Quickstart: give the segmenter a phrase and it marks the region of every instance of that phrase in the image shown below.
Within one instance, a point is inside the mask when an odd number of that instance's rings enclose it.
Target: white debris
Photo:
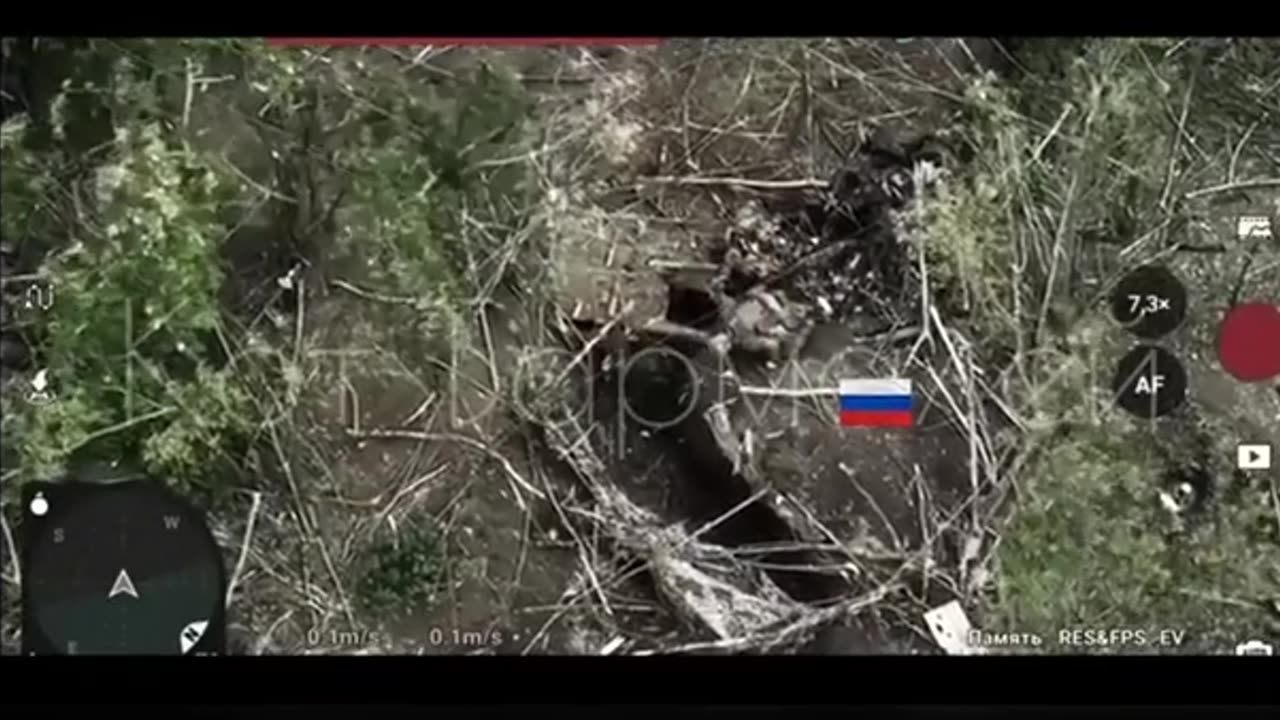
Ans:
[[[983,648],[969,645],[968,638],[973,628],[960,603],[954,600],[923,614],[924,619],[936,643],[949,655],[966,655],[983,654]]]
[[[598,652],[599,655],[604,656],[612,655],[615,652],[624,644],[625,638],[621,636],[617,636],[603,646]]]

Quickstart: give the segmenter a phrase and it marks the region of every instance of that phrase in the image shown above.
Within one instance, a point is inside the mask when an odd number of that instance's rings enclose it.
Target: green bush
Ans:
[[[1093,253],[1097,246],[1082,246],[1083,238],[1111,243],[1131,241],[1134,229],[1160,211],[1170,148],[1169,87],[1148,71],[1142,57],[1153,50],[1145,41],[1108,40],[1040,45],[1027,62],[1048,68],[1044,74],[1026,76],[1016,85],[989,73],[973,82],[966,92],[953,134],[972,161],[957,179],[944,185],[938,198],[924,206],[925,248],[935,288],[945,306],[965,313],[986,348],[1025,349],[1040,331],[1058,329],[1080,315],[1090,298],[1077,281],[1083,274],[1104,271],[1113,259]],[[1047,297],[1052,301],[1041,328],[1041,309]]]
[[[1001,544],[999,586],[1001,622],[1010,629],[1053,635],[1059,628],[1098,624],[1119,626],[1149,618],[1152,600],[1168,595],[1173,578],[1160,528],[1149,465],[1127,439],[1108,433],[1082,429],[1080,438],[1054,446],[1036,465],[1042,474],[1028,477],[1020,489],[1020,501]]]
[[[518,150],[528,105],[521,86],[499,70],[483,66],[442,85],[378,53],[348,52],[318,65],[315,53],[235,40],[98,40],[39,44],[50,97],[28,116],[14,118],[3,127],[3,237],[37,243],[51,252],[42,269],[57,287],[57,302],[34,330],[40,355],[60,399],[54,406],[6,409],[6,452],[16,452],[26,476],[54,476],[79,456],[125,458],[182,483],[207,484],[231,449],[250,436],[260,419],[247,384],[280,374],[281,368],[224,364],[243,338],[226,326],[222,246],[268,185],[297,200],[270,206],[280,214],[264,237],[275,255],[299,253],[327,262],[375,293],[414,301],[382,308],[378,341],[409,357],[444,357],[471,315],[467,299],[492,278],[494,252],[505,239],[506,221],[518,222],[525,176],[520,164],[499,162]],[[325,241],[309,238],[332,203]],[[213,91],[193,86],[192,78],[221,78]],[[206,92],[225,102],[200,102]]]
[[[505,74],[485,66],[466,74],[444,91],[429,84],[415,84],[406,76],[382,73],[364,87],[360,128],[353,142],[336,152],[335,165],[350,183],[350,194],[337,240],[340,248],[367,269],[367,280],[386,293],[415,298],[418,311],[426,314],[430,329],[441,330],[466,312],[466,298],[488,279],[497,246],[484,231],[518,219],[526,180],[521,162],[485,168],[483,162],[518,152],[528,106],[524,91]]]
[[[373,613],[406,612],[430,607],[436,599],[445,570],[443,545],[435,532],[429,527],[419,525],[408,529],[395,538],[384,541],[374,546],[369,552],[367,569],[361,578],[357,590],[358,598],[365,609]]]
[[[929,254],[943,287],[958,287],[972,299],[971,335],[1023,350],[1008,398],[1029,426],[1021,448],[1030,458],[1018,471],[1016,497],[998,547],[995,596],[987,609],[988,619],[1006,631],[1054,634],[1062,628],[1139,626],[1189,629],[1200,649],[1222,648],[1243,634],[1265,629],[1268,605],[1280,597],[1280,554],[1266,529],[1275,517],[1266,487],[1216,494],[1203,511],[1176,517],[1161,510],[1156,496],[1169,473],[1197,466],[1207,457],[1225,456],[1230,428],[1206,408],[1188,407],[1160,438],[1110,414],[1105,382],[1093,369],[1128,347],[1116,344],[1098,293],[1127,266],[1181,241],[1178,228],[1190,215],[1179,200],[1185,191],[1213,182],[1230,152],[1209,158],[1202,149],[1233,147],[1223,131],[1224,106],[1257,122],[1245,99],[1260,113],[1262,96],[1242,97],[1241,87],[1280,79],[1244,41],[1216,51],[1210,42],[1179,48],[1175,41],[1113,39],[1042,45],[1022,59],[1032,73],[996,90],[988,79],[975,85],[964,115],[975,162],[929,212]],[[1069,320],[1057,337],[1035,337],[1044,300]],[[1236,484],[1225,466],[1203,467],[1219,490]],[[1123,259],[1119,250],[1149,233],[1145,254]],[[1190,98],[1183,136],[1179,127],[1181,107]],[[1203,63],[1217,53],[1223,62]],[[1218,279],[1224,288],[1235,275]]]
[[[62,84],[61,93],[53,101],[51,142],[41,148],[24,116],[5,124],[3,136],[3,173],[7,184],[24,190],[6,198],[5,236],[42,242],[52,249],[42,268],[54,284],[56,301],[39,322],[40,355],[59,402],[6,414],[7,429],[16,433],[23,470],[30,478],[56,475],[74,461],[76,456],[124,458],[179,483],[205,481],[228,440],[249,430],[252,414],[245,394],[224,369],[217,369],[220,271],[218,249],[228,230],[218,219],[218,210],[236,197],[240,188],[156,120],[146,118],[152,85],[125,63],[106,65],[114,71],[108,87],[78,82],[74,72]],[[93,163],[75,157],[62,128],[75,121],[59,110],[69,95],[85,106],[92,100],[111,111],[114,122],[113,141],[95,154]],[[100,61],[106,56],[91,46],[82,59]]]
[[[1000,546],[996,596],[988,616],[994,625],[1013,632],[1035,632],[1051,638],[1061,629],[1111,627],[1164,627],[1188,630],[1195,648],[1213,652],[1229,647],[1243,636],[1280,632],[1280,557],[1276,550],[1276,521],[1266,482],[1245,485],[1215,498],[1210,507],[1178,520],[1161,510],[1156,498],[1162,474],[1140,432],[1120,432],[1099,428],[1082,428],[1051,446],[1024,477],[1013,517],[1005,529]]]

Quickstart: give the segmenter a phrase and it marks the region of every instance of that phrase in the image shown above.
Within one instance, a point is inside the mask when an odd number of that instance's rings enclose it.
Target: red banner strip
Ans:
[[[343,46],[421,46],[428,45],[525,47],[557,45],[580,46],[651,46],[659,43],[661,38],[617,37],[267,37],[267,45],[288,47]]]
[[[913,425],[912,411],[839,411],[839,424],[844,427],[909,427]]]

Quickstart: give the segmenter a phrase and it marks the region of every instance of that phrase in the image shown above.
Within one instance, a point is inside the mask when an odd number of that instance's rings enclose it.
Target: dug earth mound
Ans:
[[[651,558],[656,585],[683,618],[708,633],[707,650],[836,653],[933,651],[917,626],[920,613],[956,596],[982,541],[977,518],[987,480],[985,446],[962,427],[975,410],[953,376],[930,369],[933,356],[947,357],[945,330],[922,313],[916,251],[904,236],[899,212],[938,174],[943,154],[925,139],[902,142],[882,133],[865,144],[825,183],[757,194],[741,205],[735,225],[676,256],[651,257],[644,263],[666,288],[664,306],[645,317],[632,302],[611,316],[582,309],[610,307],[609,300],[574,303],[559,325],[573,351],[571,364],[546,373],[557,380],[575,377],[575,389],[554,408],[543,392],[531,417],[614,518],[623,542]],[[914,428],[839,427],[836,388],[843,377],[902,377],[914,380]]]

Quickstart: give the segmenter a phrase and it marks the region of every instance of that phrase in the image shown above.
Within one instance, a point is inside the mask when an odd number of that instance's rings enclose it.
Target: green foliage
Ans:
[[[938,206],[927,210],[928,257],[940,287],[968,299],[970,329],[989,347],[992,342],[1024,351],[1010,396],[1030,429],[1023,440],[1031,459],[1018,473],[1018,498],[999,544],[997,590],[987,614],[1005,630],[1053,635],[1061,628],[1152,626],[1190,628],[1201,649],[1215,649],[1267,627],[1267,605],[1280,597],[1280,570],[1274,504],[1267,487],[1233,488],[1229,468],[1208,468],[1219,491],[1203,511],[1173,518],[1156,501],[1164,469],[1198,464],[1196,438],[1231,437],[1231,430],[1211,415],[1200,418],[1211,431],[1187,421],[1176,439],[1157,439],[1107,416],[1106,378],[1097,376],[1096,360],[1117,353],[1104,311],[1097,307],[1099,284],[1125,269],[1118,249],[1147,234],[1149,254],[1169,246],[1187,216],[1179,197],[1225,172],[1205,150],[1231,147],[1241,127],[1224,133],[1222,105],[1251,118],[1241,83],[1276,81],[1280,73],[1256,59],[1247,42],[1209,51],[1164,40],[1083,40],[1037,46],[1040,51],[1023,58],[1031,73],[1014,86],[996,87],[989,78],[971,88],[963,124],[974,155],[972,171],[945,188]],[[1070,320],[1056,339],[1034,338],[1043,306],[1050,325],[1059,311]],[[1232,449],[1219,442],[1207,455],[1226,457]]]
[[[1258,635],[1268,630],[1268,606],[1280,600],[1280,557],[1274,512],[1266,483],[1253,483],[1216,498],[1208,509],[1177,521],[1160,509],[1155,499],[1158,476],[1140,433],[1088,428],[1050,446],[1025,477],[1013,518],[1005,530],[999,552],[998,601],[991,607],[991,620],[1003,629],[1053,637],[1061,628],[1158,626],[1192,629],[1197,648],[1225,648],[1246,634]],[[1280,631],[1275,619],[1270,620],[1273,631]]]
[[[404,355],[444,356],[470,315],[467,298],[493,279],[491,265],[509,222],[517,222],[526,181],[518,159],[528,103],[520,84],[494,67],[462,71],[448,84],[376,53],[352,50],[320,64],[315,53],[237,40],[159,40],[11,41],[41,63],[43,92],[31,114],[5,124],[0,142],[3,159],[3,237],[36,243],[50,252],[43,268],[57,286],[57,302],[33,333],[60,402],[6,413],[6,451],[17,451],[27,475],[54,475],[78,453],[127,457],[182,482],[201,482],[229,447],[250,434],[256,422],[251,394],[224,363],[239,340],[222,328],[222,245],[265,183],[297,199],[280,205],[267,252],[287,255],[306,243],[309,258],[360,271],[347,277],[380,294],[413,301],[386,306],[385,339]],[[337,208],[325,244],[311,238],[331,199]]]
[[[55,476],[65,469],[72,453],[90,440],[98,429],[110,427],[113,423],[109,408],[105,408],[90,392],[79,388],[66,389],[55,385],[59,402],[37,408],[24,408],[18,398],[6,403],[10,408],[4,416],[4,439],[7,453],[16,453],[25,477],[45,479]]]
[[[175,478],[203,479],[210,475],[210,468],[231,443],[244,437],[251,431],[252,407],[247,391],[230,373],[200,365],[193,380],[186,382],[170,381],[166,400],[180,413],[180,420],[168,423],[146,438],[143,447],[143,459],[148,467],[160,469]]]
[[[423,309],[456,305],[462,294],[459,278],[443,241],[446,230],[442,223],[450,206],[450,190],[438,184],[439,178],[426,157],[407,152],[395,142],[377,147],[370,138],[370,147],[361,150],[356,161],[348,164],[353,187],[353,204],[369,216],[367,224],[348,231],[354,244],[356,232],[360,232],[367,262],[380,285],[403,295],[418,298]]]
[[[361,268],[362,281],[382,294],[412,299],[412,306],[386,309],[385,323],[395,328],[391,345],[404,357],[447,359],[452,349],[465,344],[472,310],[468,301],[490,283],[509,224],[515,225],[527,204],[521,196],[527,191],[524,164],[509,162],[487,166],[485,162],[518,157],[529,102],[523,90],[505,73],[484,66],[463,74],[444,87],[406,73],[375,72],[377,67],[360,68],[362,96],[359,132],[335,152],[334,164],[347,183],[348,196],[338,214],[337,252],[348,255],[345,264]]]
[[[966,184],[943,186],[933,200],[923,207],[922,221],[927,229],[923,250],[932,275],[934,290],[947,309],[964,314],[977,312],[982,331],[994,343],[1009,347],[1017,343],[1015,336],[1025,319],[1017,309],[1019,300],[1030,301],[1010,271],[1016,259],[1014,239],[1008,235],[1008,198],[1003,198],[991,177],[979,174]]]
[[[365,609],[376,614],[426,609],[435,601],[445,570],[444,547],[433,529],[423,525],[416,525],[401,532],[397,538],[386,540],[369,550],[368,565],[357,586],[357,594]]]
[[[460,310],[469,268],[494,247],[483,247],[475,224],[479,209],[488,212],[487,222],[501,221],[504,208],[521,205],[518,195],[523,189],[523,172],[513,163],[486,169],[482,164],[516,148],[527,107],[523,92],[507,75],[482,67],[442,91],[431,85],[412,87],[407,77],[379,75],[379,83],[365,85],[367,108],[357,141],[339,151],[336,164],[351,181],[353,213],[339,242],[361,256],[379,286],[392,293],[419,298],[420,306]]]
[[[131,344],[205,355],[208,335],[217,325],[216,294],[220,280],[216,249],[226,230],[217,220],[217,208],[234,197],[235,187],[229,185],[191,150],[163,142],[159,128],[153,125],[119,132],[119,162],[97,168],[95,182],[100,209],[90,235],[77,246],[55,258],[50,270],[58,279],[60,297],[49,320],[50,341],[56,349],[103,349],[102,354],[62,353],[71,369],[84,376],[115,375],[131,347],[121,346],[127,327],[133,327]]]
[[[30,232],[42,237],[50,231],[51,210],[48,199],[55,196],[56,178],[45,166],[48,158],[27,151],[24,147],[29,125],[26,117],[19,116],[5,123],[0,130],[0,162],[3,168],[0,181],[4,212],[0,214],[0,236],[9,239],[17,239]]]
[[[1084,437],[1054,446],[1037,466],[1044,474],[1029,476],[1011,525],[1006,529],[1000,555],[1000,617],[1007,628],[1052,635],[1062,627],[1123,625],[1149,617],[1151,602],[1168,594],[1173,577],[1157,522],[1149,467],[1124,437],[1088,430]]]
[[[6,233],[23,239],[35,234],[55,249],[43,266],[56,288],[56,301],[41,320],[41,356],[59,400],[54,404],[27,408],[25,417],[6,416],[6,425],[19,433],[24,472],[36,477],[57,474],[77,451],[96,456],[142,459],[150,470],[181,483],[202,481],[226,442],[248,430],[251,415],[246,396],[225,372],[210,365],[222,350],[217,346],[219,269],[218,247],[228,231],[218,218],[218,209],[235,197],[240,188],[156,121],[143,119],[155,108],[147,99],[151,88],[126,57],[115,69],[109,89],[64,83],[65,90],[114,109],[114,141],[98,155],[98,163],[69,176],[59,174],[60,159],[70,153],[55,122],[54,144],[32,149],[23,121],[6,126],[3,156],[5,181],[26,189],[6,202]]]
[[[1081,243],[1085,239],[1125,244],[1157,213],[1161,213],[1173,131],[1166,103],[1171,100],[1170,84],[1148,70],[1144,55],[1152,50],[1142,41],[1109,40],[1052,45],[1034,57],[1049,70],[1019,86],[1008,86],[990,74],[974,82],[966,94],[959,132],[973,163],[963,178],[945,185],[938,199],[924,207],[925,251],[942,301],[971,316],[976,333],[988,340],[984,346],[1013,349],[1037,331],[1046,297],[1054,314],[1045,320],[1078,316],[1089,297],[1075,282],[1083,272],[1100,270],[1105,275],[1113,258],[1097,255]]]

